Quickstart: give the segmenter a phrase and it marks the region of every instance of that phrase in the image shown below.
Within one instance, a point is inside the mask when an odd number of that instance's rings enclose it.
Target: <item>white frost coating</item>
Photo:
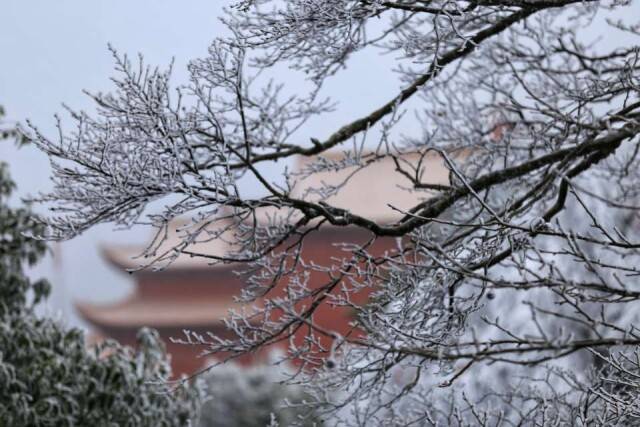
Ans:
[[[279,341],[289,342],[290,355],[307,364],[292,380],[308,384],[318,414],[341,425],[494,425],[524,422],[592,425],[630,422],[640,414],[637,317],[638,285],[639,91],[637,7],[624,1],[521,0],[441,1],[247,0],[230,9],[226,19],[232,37],[214,40],[208,56],[190,63],[191,82],[174,92],[166,74],[116,57],[118,72],[114,93],[93,96],[100,108],[96,116],[72,113],[76,128],[53,138],[30,131],[30,138],[55,161],[55,191],[38,199],[56,209],[48,221],[52,238],[71,238],[97,223],[110,222],[126,227],[145,221],[157,229],[156,239],[143,255],[146,263],[162,268],[182,254],[247,264],[251,273],[242,300],[267,299],[227,320],[238,339],[190,335],[185,340],[205,346],[209,352],[238,356]],[[323,139],[305,134],[305,122],[323,117],[333,104],[323,99],[323,83],[355,60],[361,49],[392,54],[402,89],[384,105],[371,105],[370,114],[349,122]],[[301,192],[296,187],[308,175],[366,167],[392,159],[400,183],[397,189],[415,195],[416,203],[391,224],[332,205],[330,197],[344,189],[344,184],[322,184]],[[329,227],[365,229],[372,242],[340,245],[341,255],[328,265],[319,265],[300,255],[309,230]],[[336,336],[317,322],[314,312],[327,304],[350,307],[361,335],[347,335],[333,350],[318,338]],[[607,50],[591,44],[597,25],[614,12],[632,22],[612,22],[605,31],[626,33],[634,42]],[[262,164],[301,155],[312,158],[299,175],[286,172],[279,186],[261,175]],[[309,93],[289,94],[286,81],[280,81],[276,66],[288,66],[312,79]],[[232,252],[214,257],[190,249],[190,243],[225,238]],[[435,155],[449,170],[448,183],[433,183],[422,159]],[[164,244],[171,221],[180,215],[193,218],[170,251]],[[246,197],[237,186],[241,177],[251,177],[263,191],[262,197]],[[373,239],[397,238],[397,248],[382,255],[371,251]],[[420,136],[402,136],[403,124],[417,122],[424,130]],[[367,304],[353,303],[354,292],[365,289],[373,293]],[[309,289],[312,271],[327,278],[320,288]],[[286,341],[295,332],[307,334],[305,341]],[[286,293],[271,292],[274,283],[286,283]],[[322,362],[329,353],[336,353],[328,365]],[[320,195],[314,201],[295,194]]]

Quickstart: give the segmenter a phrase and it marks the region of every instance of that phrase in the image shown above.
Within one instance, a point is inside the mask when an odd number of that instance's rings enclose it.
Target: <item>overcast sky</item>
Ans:
[[[29,119],[46,133],[54,133],[54,113],[62,111],[62,102],[75,109],[92,109],[90,101],[82,92],[83,88],[93,92],[112,90],[109,77],[113,75],[113,62],[106,44],[111,43],[118,51],[132,55],[142,52],[147,63],[164,66],[175,58],[173,83],[184,83],[187,77],[186,64],[191,59],[205,55],[210,42],[224,30],[218,20],[223,6],[233,2],[226,0],[192,0],[181,2],[165,0],[54,0],[3,0],[0,12],[2,23],[0,27],[0,104],[6,108],[8,120],[16,122]],[[105,225],[94,229],[79,238],[55,246],[57,262],[47,259],[32,274],[50,277],[55,289],[49,305],[52,310],[59,312],[72,324],[82,324],[74,312],[72,302],[78,300],[103,302],[119,300],[131,290],[130,278],[107,265],[100,255],[99,247],[110,242],[144,242],[148,232],[142,229],[114,233],[111,226]],[[328,94],[350,94],[348,115],[354,118],[367,112],[374,105],[379,105],[391,96],[397,85],[379,85],[380,79],[389,77],[393,58],[366,58],[332,81],[328,88]],[[50,189],[48,160],[32,146],[17,150],[12,144],[1,143],[0,158],[9,161],[13,178],[19,184],[18,197]],[[342,124],[343,112],[339,111],[333,116],[311,124],[307,129],[308,135],[322,138]]]

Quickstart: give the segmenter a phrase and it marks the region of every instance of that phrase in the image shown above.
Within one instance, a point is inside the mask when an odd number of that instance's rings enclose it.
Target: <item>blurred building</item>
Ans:
[[[156,328],[167,343],[175,374],[192,373],[203,365],[205,358],[199,357],[206,348],[173,343],[171,338],[182,338],[184,329],[205,335],[209,331],[221,336],[230,336],[223,322],[228,310],[241,308],[233,299],[245,285],[243,276],[234,273],[241,266],[232,264],[211,265],[206,259],[181,254],[168,268],[156,272],[149,268],[134,272],[135,290],[127,299],[112,305],[76,304],[80,313],[95,329],[99,335],[116,339],[124,344],[135,345],[136,330],[145,326]],[[391,158],[384,158],[353,174],[355,167],[312,174],[299,184],[291,196],[308,200],[325,200],[329,203],[382,223],[391,223],[403,215],[402,210],[410,208],[421,200],[429,197],[429,193],[411,191],[411,181],[396,171],[398,166]],[[307,234],[302,252],[303,260],[321,265],[331,265],[344,255],[344,243],[365,244],[373,236],[362,228],[324,226]],[[314,321],[323,328],[344,335],[351,331],[352,310],[343,307],[337,308],[324,304],[314,314]],[[140,266],[141,262],[134,257],[142,252],[142,247],[110,246],[104,249],[104,256],[118,269],[124,273]],[[448,184],[448,172],[439,157],[434,154],[423,159],[419,165],[423,182]],[[192,244],[188,250],[221,256],[228,252],[230,243],[225,238]],[[367,251],[378,256],[399,246],[395,238],[380,238]],[[336,194],[327,198],[308,189],[324,186],[340,186],[349,175],[349,182]],[[311,270],[308,279],[309,287],[320,287],[330,279],[329,273]],[[181,224],[175,223],[162,247],[169,248],[178,244]],[[300,173],[311,167],[313,159],[304,158],[298,161],[296,173]],[[370,289],[355,294],[353,302],[357,304],[366,303]],[[418,165],[418,158],[403,159],[403,169]],[[306,331],[300,330],[294,338],[302,346]],[[281,282],[273,291],[272,296],[284,291],[285,284]],[[329,347],[331,339],[325,336],[320,338],[321,345]],[[264,212],[264,222],[276,215],[275,212]],[[245,358],[242,363],[251,363],[252,359]],[[341,160],[337,154],[332,160]]]

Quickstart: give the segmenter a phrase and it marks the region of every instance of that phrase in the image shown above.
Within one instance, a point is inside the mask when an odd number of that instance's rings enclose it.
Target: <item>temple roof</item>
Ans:
[[[186,218],[172,220],[164,240],[156,250],[154,255],[143,256],[145,245],[106,245],[101,247],[102,253],[107,260],[120,269],[125,270],[136,269],[148,264],[156,258],[164,255],[171,256],[172,249],[180,245],[184,234],[182,228],[192,223]],[[233,231],[229,230],[219,238],[211,238],[205,235],[188,246],[189,251],[222,257],[227,255],[232,248]],[[212,261],[199,257],[194,257],[184,254],[179,254],[175,260],[168,267],[172,269],[185,269],[209,268]],[[225,227],[224,221],[219,227]],[[221,264],[216,265],[220,267],[225,267]]]
[[[429,191],[412,191],[409,179],[397,172],[395,162],[390,157],[384,157],[357,171],[356,166],[314,173],[302,179],[302,174],[291,192],[292,197],[316,202],[322,200],[336,207],[347,209],[356,214],[381,223],[391,223],[404,215],[397,210],[392,209],[390,205],[402,210],[407,210],[432,195]],[[144,246],[120,245],[103,246],[104,256],[119,269],[135,269],[149,263],[153,258],[139,258]],[[228,254],[232,249],[231,243],[234,239],[235,230],[227,230],[221,237],[215,238],[201,239],[188,247],[189,251],[222,257]],[[448,183],[448,171],[436,154],[425,157],[421,168],[426,182],[442,184]],[[210,268],[212,260],[200,257],[194,257],[180,253],[167,268],[189,270],[201,268]],[[182,242],[180,228],[188,224],[188,219],[174,220],[157,255],[178,245]],[[263,208],[256,211],[257,220],[262,223],[267,223],[276,218],[285,218],[289,216],[288,221],[295,221],[297,213],[283,208]],[[319,158],[299,157],[293,174],[300,174],[313,167]],[[328,197],[310,190],[324,187],[341,186],[338,192]],[[342,153],[333,152],[324,157],[328,163],[338,162],[345,157]],[[415,165],[418,161],[417,156],[410,156],[402,159]],[[225,227],[225,222],[221,221],[216,227]],[[221,263],[216,267],[225,267]]]
[[[416,191],[411,189],[412,183],[408,178],[397,172],[396,165],[392,158],[384,157],[359,170],[354,166],[334,171],[317,172],[300,181],[291,193],[293,197],[316,202],[322,200],[333,206],[349,210],[353,213],[381,223],[391,223],[401,218],[403,214],[397,210],[392,209],[389,205],[402,210],[408,210],[419,202],[433,195],[432,192],[420,190]],[[448,184],[448,172],[439,157],[434,154],[426,156],[421,169],[425,175],[424,179],[433,184]],[[326,186],[337,186],[343,183],[348,177],[348,181],[335,195],[325,198],[318,194],[309,194],[308,189]],[[302,171],[313,166],[317,158],[301,157],[298,162],[297,171]],[[403,160],[417,166],[418,156],[405,156]],[[337,161],[344,156],[339,153],[331,153],[328,157],[330,161]],[[402,164],[403,169],[408,169],[407,164]]]
[[[185,300],[184,298],[177,299],[147,299],[143,300],[134,296],[122,302],[108,305],[101,305],[86,303],[78,303],[76,306],[81,315],[90,322],[101,327],[126,328],[152,327],[156,328],[167,327],[184,327],[209,326],[221,323],[223,318],[227,317],[231,309],[240,309],[240,305],[228,299],[217,301],[198,299]]]

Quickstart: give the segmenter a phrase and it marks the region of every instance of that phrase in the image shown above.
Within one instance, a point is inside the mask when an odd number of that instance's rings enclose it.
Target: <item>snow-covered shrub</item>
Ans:
[[[308,407],[301,406],[306,396],[301,387],[281,383],[286,378],[283,369],[268,365],[260,365],[249,367],[245,367],[234,364],[225,364],[214,368],[204,376],[207,396],[202,405],[198,427],[260,427],[269,425],[278,426],[289,426],[293,424],[305,426],[318,426],[322,425]]]

